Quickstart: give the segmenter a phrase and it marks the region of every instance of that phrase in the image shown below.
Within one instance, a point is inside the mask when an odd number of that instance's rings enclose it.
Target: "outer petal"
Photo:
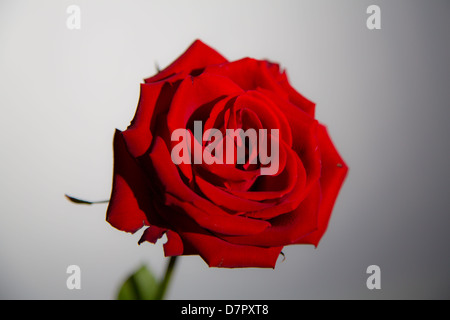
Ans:
[[[223,240],[201,228],[193,221],[173,208],[167,208],[164,213],[170,220],[174,222],[174,228],[176,232],[180,237],[177,241],[181,240],[185,248],[190,248],[190,252],[184,249],[183,254],[189,254],[193,252],[200,255],[210,267],[223,267],[232,268],[251,267],[274,268],[277,259],[283,247],[279,246],[265,248],[267,247],[241,245],[233,244]],[[181,253],[179,251],[172,253]]]
[[[280,74],[280,69],[278,64],[263,60],[264,61],[249,58],[245,58],[240,60],[229,63],[230,64],[217,65],[209,67],[206,70],[210,72],[224,75],[230,78],[238,84],[245,90],[253,90],[259,88],[271,91],[281,98],[285,99],[293,104],[297,107],[314,118],[315,107],[314,103],[302,95],[295,89],[291,85],[285,71]]]
[[[195,40],[185,52],[170,65],[155,76],[145,79],[145,83],[160,81],[174,74],[182,73],[186,75],[195,70],[202,69],[209,65],[213,65],[228,62],[225,58],[216,51],[199,40]]]
[[[320,181],[322,196],[319,213],[318,230],[304,238],[300,239],[297,243],[305,243],[317,245],[325,232],[327,228],[333,208],[339,192],[344,181],[348,171],[348,167],[339,154],[328,134],[326,127],[320,124],[318,134],[320,150],[322,158],[322,171]]]
[[[160,228],[156,226],[150,226],[145,230],[138,243],[140,244],[145,241],[151,242],[151,243],[155,244],[159,238],[160,239],[166,232],[168,230],[164,228]]]
[[[164,245],[164,250],[165,256],[177,256],[186,254],[185,252],[184,245],[181,238],[180,237],[177,233],[171,230],[170,229],[167,233],[167,236],[168,240]]]
[[[144,174],[128,151],[123,137],[120,131],[116,130],[114,138],[114,163],[113,184],[111,196],[107,212],[106,220],[114,227],[120,230],[134,233],[148,223],[147,218],[145,213],[151,210],[151,206],[149,194],[149,186]]]
[[[246,91],[251,90],[255,90],[258,88],[263,88],[271,91],[282,97],[287,99],[288,95],[278,83],[277,83],[269,70],[269,61],[263,61],[250,58],[245,58],[243,59],[224,64],[207,67],[204,71],[224,76],[232,80]]]
[[[298,92],[296,89],[292,87],[288,79],[286,72],[280,74],[278,81],[279,85],[285,90],[288,95],[289,101],[302,110],[310,115],[310,116],[314,117],[315,113],[315,103],[311,101]]]
[[[270,207],[271,205],[270,203],[266,203],[255,201],[250,200],[236,196],[207,182],[198,175],[195,179],[196,183],[205,196],[209,199],[215,204],[227,209],[236,212],[240,212],[255,211]]]
[[[318,182],[308,196],[300,204],[297,208],[290,212],[282,215],[270,220],[272,226],[268,228],[259,234],[246,236],[234,237],[223,236],[222,239],[232,243],[244,245],[267,246],[282,246],[294,243],[299,239],[318,229],[318,213],[320,201],[320,188]]]
[[[274,268],[278,257],[282,249],[282,246],[274,247],[266,247],[239,245],[230,243],[211,235],[196,233],[181,233],[181,237],[185,239],[185,241],[195,246],[199,253],[206,262],[211,267],[240,268],[247,267]]]
[[[158,83],[141,84],[140,91],[140,96],[138,106],[134,117],[129,127],[123,133],[127,145],[130,152],[135,158],[140,156],[146,152],[150,147],[155,131],[156,124],[158,119],[162,114],[166,113],[177,87],[176,83],[173,84],[169,82],[156,82]]]

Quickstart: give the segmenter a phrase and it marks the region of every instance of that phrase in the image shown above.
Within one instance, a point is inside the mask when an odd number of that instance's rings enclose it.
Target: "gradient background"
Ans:
[[[125,129],[133,117],[139,96],[139,82],[155,73],[155,61],[164,68],[182,53],[194,39],[200,38],[232,61],[247,56],[280,62],[286,69],[294,87],[317,104],[317,118],[328,127],[335,144],[351,169],[336,204],[328,231],[317,249],[310,246],[291,246],[284,249],[286,259],[273,270],[257,269],[210,269],[197,255],[180,259],[167,297],[173,299],[424,299],[450,298],[450,145],[449,141],[450,97],[450,2],[446,0],[365,1],[361,0],[257,1],[252,0],[200,1],[0,0],[0,299],[113,299],[122,280],[144,262],[160,276],[167,261],[163,256],[161,243],[136,245],[141,234],[130,235],[115,229],[105,222],[106,205],[76,206],[63,197],[65,192],[84,199],[101,200],[110,198],[112,173],[112,139],[115,128]],[[369,31],[366,27],[366,9],[371,3],[381,6],[382,30]],[[71,3],[81,6],[81,30],[68,30],[66,9]],[[81,290],[68,290],[66,269],[71,263],[81,266]],[[366,268],[373,263],[381,267],[381,290],[368,290]]]

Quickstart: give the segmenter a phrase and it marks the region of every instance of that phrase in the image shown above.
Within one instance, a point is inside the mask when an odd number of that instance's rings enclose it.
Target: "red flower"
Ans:
[[[141,84],[141,94],[135,117],[125,132],[116,130],[114,141],[114,172],[112,192],[106,220],[117,229],[133,233],[147,225],[139,243],[146,241],[154,243],[165,233],[168,240],[164,245],[165,256],[198,254],[212,267],[274,267],[283,246],[294,244],[318,244],[326,229],[337,196],[348,170],[329,137],[326,128],[314,118],[315,104],[301,95],[290,85],[285,72],[281,72],[277,64],[248,58],[231,62],[197,39],[172,65]],[[244,163],[208,163],[195,161],[175,164],[171,156],[173,149],[180,142],[172,136],[175,130],[182,129],[191,137],[186,144],[189,151],[187,158],[193,159],[195,144],[204,152],[209,142],[195,139],[195,123],[201,122],[203,131],[214,128],[223,133],[228,129],[278,130],[278,140],[269,140],[269,146],[276,142],[277,160],[276,174],[261,174],[261,169],[268,166],[262,160],[250,163],[250,148],[246,149]],[[237,139],[234,146],[237,151]]]

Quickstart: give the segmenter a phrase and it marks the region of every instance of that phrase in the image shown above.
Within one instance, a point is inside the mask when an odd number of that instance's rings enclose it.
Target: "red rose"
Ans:
[[[198,254],[212,267],[274,267],[283,246],[294,244],[312,244],[316,246],[326,230],[333,206],[348,169],[329,137],[325,127],[314,118],[315,104],[305,98],[290,85],[285,72],[280,70],[278,64],[248,58],[231,62],[197,39],[172,65],[141,84],[141,93],[135,117],[125,132],[116,130],[114,141],[114,172],[112,193],[107,213],[107,221],[116,228],[133,233],[147,225],[139,243],[146,241],[154,243],[164,234],[168,235],[164,250],[166,256]],[[245,160],[233,163],[223,161],[210,164],[195,157],[195,147],[201,154],[213,142],[196,138],[194,131],[199,128],[204,131],[214,128],[222,134],[228,129],[256,130],[259,139],[267,129],[266,143],[278,153],[270,165],[257,156],[262,147],[252,149],[245,147]],[[184,141],[189,153],[185,150],[179,154],[191,162],[174,162],[173,155],[183,148],[181,136],[173,138],[177,129],[183,129],[188,139]],[[261,170],[273,164],[276,170],[267,175]],[[231,152],[227,148],[222,157],[215,155],[222,160]],[[237,155],[239,136],[233,143]]]

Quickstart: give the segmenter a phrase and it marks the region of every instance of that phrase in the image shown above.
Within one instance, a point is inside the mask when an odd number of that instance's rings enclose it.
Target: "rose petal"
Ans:
[[[246,216],[254,218],[263,219],[267,220],[295,210],[300,204],[309,194],[311,192],[310,187],[305,193],[306,187],[306,174],[301,162],[296,154],[293,158],[296,160],[297,168],[297,179],[293,189],[288,193],[281,197],[277,202],[277,204],[265,209],[260,210],[254,212],[246,213]]]
[[[195,181],[202,192],[209,200],[217,205],[232,211],[236,212],[240,212],[257,211],[271,206],[271,204],[253,201],[233,195],[209,183],[200,177],[196,175]]]
[[[245,108],[240,109],[239,112],[239,117],[241,120],[242,125],[241,126],[244,131],[248,129],[254,129],[258,132],[260,129],[264,129],[263,125],[257,113],[254,111],[248,108],[243,107]]]
[[[268,65],[268,69],[274,79],[285,91],[288,95],[288,100],[299,108],[313,117],[314,115],[315,103],[314,103],[306,98],[294,89],[289,82],[287,74],[285,70],[281,71],[279,65],[275,63],[269,62]]]
[[[242,89],[237,86],[230,80],[223,77],[206,73],[204,73],[196,78],[189,76],[182,81],[173,99],[167,118],[167,124],[170,133],[177,129],[187,129],[188,122],[194,113],[203,106],[212,102],[213,101],[218,102],[222,99],[228,96],[234,96],[242,93]],[[211,110],[215,105],[210,105]]]
[[[198,254],[198,252],[191,246],[187,243],[183,243],[183,242],[180,236],[175,231],[169,230],[166,233],[168,241],[163,245],[165,257],[172,256],[189,255]]]
[[[301,109],[312,117],[316,116],[315,115],[315,103],[311,101],[298,92],[295,88],[292,87],[288,79],[286,72],[283,72],[279,81],[280,86],[287,92],[289,101],[299,108]]]
[[[304,238],[300,239],[297,243],[307,243],[317,246],[320,240],[324,234],[328,226],[332,210],[340,190],[342,186],[348,171],[348,167],[336,149],[328,134],[326,127],[320,124],[318,131],[318,136],[320,148],[320,152],[322,157],[322,171],[320,181],[322,196],[319,213],[319,219],[318,230]]]
[[[114,138],[114,162],[113,185],[110,200],[108,207],[106,220],[114,227],[123,231],[134,233],[145,225],[149,224],[146,216],[146,212],[150,212],[152,208],[149,198],[150,188],[144,174],[128,151],[123,137],[120,131],[116,130]]]
[[[214,106],[210,111],[208,116],[204,124],[204,132],[210,129],[216,129],[220,130],[224,135],[225,131],[225,114],[231,107],[234,103],[237,97],[238,96],[230,96],[218,102]]]
[[[226,236],[221,236],[221,238],[229,242],[237,244],[246,245],[271,246],[282,246],[294,243],[300,238],[304,237],[318,229],[318,212],[320,200],[320,187],[317,182],[310,194],[301,202],[297,208],[290,212],[279,216],[270,220],[272,226],[264,230],[262,233],[253,235],[232,237]]]
[[[209,212],[205,211],[194,204],[187,202],[181,201],[168,193],[166,196],[166,205],[174,207],[178,209],[182,209],[183,213],[187,215],[195,221],[198,225],[200,227],[213,233],[224,234],[232,236],[256,234],[261,232],[270,226],[270,223],[265,221],[230,215],[213,215]]]
[[[210,267],[237,268],[251,267],[258,268],[274,268],[278,257],[283,248],[282,246],[266,247],[239,245],[230,243],[211,235],[196,233],[182,233],[181,236],[192,245],[195,246],[199,254]]]
[[[281,246],[265,248],[267,247],[242,245],[234,244],[223,240],[201,228],[191,219],[177,211],[168,209],[164,212],[174,223],[174,229],[181,239],[184,247],[190,247],[191,252],[195,250],[196,254],[200,255],[210,267],[221,267],[234,268],[251,267],[274,268],[277,259],[282,249]]]
[[[154,76],[149,78],[145,79],[145,83],[160,81],[174,74],[181,73],[185,76],[191,72],[198,69],[202,69],[209,65],[213,65],[228,62],[225,58],[216,51],[201,41],[196,39],[185,52],[166,68]]]
[[[321,165],[321,156],[319,150],[317,138],[317,132],[318,122],[307,114],[287,101],[267,90],[261,89],[257,89],[275,103],[279,111],[290,116],[286,118],[289,122],[293,139],[292,148],[299,156],[307,173],[307,180],[305,188],[305,193],[308,193],[310,189],[320,177]]]
[[[265,200],[280,199],[285,195],[291,192],[296,184],[304,185],[306,180],[306,174],[304,169],[299,160],[297,155],[283,142],[280,145],[280,169],[281,173],[277,175],[263,175],[259,176],[251,191],[243,191],[231,189],[226,191],[242,198],[259,201]]]
[[[153,145],[152,150],[149,155],[154,169],[155,176],[162,185],[165,193],[165,200],[173,204],[179,205],[185,209],[185,213],[189,215],[200,225],[207,229],[213,230],[221,233],[232,234],[250,234],[260,232],[271,225],[265,221],[252,219],[230,215],[211,202],[201,197],[185,185],[181,179],[175,165],[172,162],[167,148],[161,138],[157,137]],[[174,195],[173,200],[169,195]],[[174,199],[181,201],[179,202],[175,201]]]
[[[167,230],[166,228],[162,228],[155,226],[151,226],[147,228],[146,228],[143,233],[138,243],[141,244],[141,243],[146,241],[155,244],[157,241],[159,239],[165,234]]]
[[[276,104],[262,95],[260,92],[252,90],[240,95],[237,99],[235,103],[237,107],[236,110],[240,110],[243,108],[252,110],[258,117],[264,129],[267,129],[269,134],[271,129],[279,129],[279,139],[284,141],[288,146],[292,146],[292,137],[290,124],[285,115],[277,110]]]
[[[156,126],[158,118],[168,110],[169,106],[177,87],[177,83],[163,82],[155,83],[141,84],[140,89],[140,96],[138,106],[134,117],[129,127],[123,133],[128,148],[131,154],[136,158],[147,152],[150,147],[153,137],[153,135],[157,134]]]
[[[267,61],[263,61],[250,58],[245,58],[243,59],[224,64],[209,66],[204,71],[224,76],[230,79],[240,86],[244,91],[255,90],[258,88],[263,88],[269,90],[282,97],[288,98],[288,95],[281,86],[277,83],[269,70],[269,64]]]
[[[210,181],[213,181],[215,185],[220,185],[224,182],[230,183],[230,184],[255,181],[255,180],[260,174],[260,170],[243,170],[236,168],[234,164],[227,164],[225,160],[223,160],[222,163],[216,163],[208,164],[203,161],[198,164],[194,164],[192,167],[196,174],[204,177]],[[191,141],[194,147],[192,148],[202,148],[199,142],[195,139],[190,131],[189,132],[191,136]],[[195,152],[189,147],[189,151],[192,155]],[[195,159],[195,155],[192,157]]]

